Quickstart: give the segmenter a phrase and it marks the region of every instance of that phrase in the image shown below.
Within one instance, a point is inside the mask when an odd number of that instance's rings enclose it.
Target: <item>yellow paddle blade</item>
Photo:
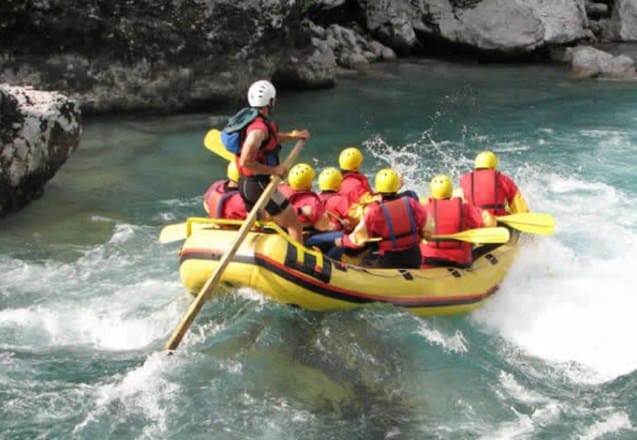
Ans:
[[[221,132],[216,129],[210,129],[206,134],[204,138],[204,144],[206,148],[229,162],[235,160],[235,155],[226,149],[221,140]]]
[[[492,227],[488,228],[479,228],[466,230],[458,233],[445,235],[435,235],[430,238],[433,239],[451,239],[478,244],[487,244],[504,243],[508,242],[510,238],[510,234],[508,229],[504,227]]]
[[[526,233],[545,235],[549,235],[553,234],[555,226],[555,218],[549,214],[537,213],[518,213],[500,217],[497,217],[497,221],[505,224],[510,227]]]
[[[360,198],[358,202],[353,203],[348,210],[348,218],[352,220],[355,223],[359,222],[363,217],[365,211],[364,211],[367,205],[373,202],[376,202],[381,200],[380,196],[369,193],[364,193]]]
[[[163,244],[181,240],[185,240],[187,236],[187,230],[186,223],[181,223],[177,224],[173,224],[163,227],[160,233],[159,238],[159,243]]]

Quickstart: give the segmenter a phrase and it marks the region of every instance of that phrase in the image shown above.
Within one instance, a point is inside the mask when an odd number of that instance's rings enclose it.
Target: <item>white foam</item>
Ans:
[[[516,414],[518,418],[512,422],[504,422],[498,425],[487,434],[480,437],[481,439],[488,440],[507,440],[517,438],[528,438],[534,431],[534,424],[532,420],[528,415],[517,412],[513,407],[509,409]]]
[[[501,371],[499,377],[499,381],[502,388],[511,397],[515,400],[522,403],[536,405],[549,403],[549,399],[534,391],[527,389],[517,382],[512,374]]]
[[[495,392],[505,404],[511,405],[511,402],[518,402],[523,404],[532,406],[534,408],[531,414],[523,414],[518,411],[512,406],[509,408],[516,416],[515,420],[501,423],[489,430],[489,433],[482,436],[485,439],[499,439],[522,438],[529,436],[535,431],[536,427],[546,426],[556,422],[560,417],[562,413],[562,409],[559,403],[535,391],[527,389],[516,380],[513,375],[502,371],[499,376],[499,387]]]
[[[73,428],[73,434],[80,435],[87,427],[103,418],[113,417],[108,413],[113,405],[121,406],[127,414],[141,413],[153,422],[145,425],[144,432],[145,436],[151,438],[164,435],[167,428],[168,413],[172,410],[172,403],[179,386],[170,382],[164,377],[164,372],[168,369],[167,364],[175,362],[162,352],[150,356],[143,365],[130,371],[120,378],[116,378],[116,382],[100,386],[95,390],[93,399],[95,400],[94,408],[88,412],[85,418]]]
[[[592,382],[606,381],[635,370],[637,366],[637,351],[631,350],[633,334],[637,333],[637,321],[633,317],[637,304],[637,297],[631,288],[633,264],[637,259],[637,212],[634,208],[637,201],[628,188],[618,188],[610,183],[580,176],[589,173],[572,173],[572,167],[597,160],[583,154],[578,159],[561,165],[562,169],[548,169],[545,162],[522,163],[513,168],[509,162],[508,172],[518,184],[533,211],[550,213],[556,217],[556,233],[550,237],[539,237],[524,247],[498,293],[486,307],[474,313],[475,319],[530,355],[544,359],[575,381]],[[406,188],[422,188],[423,181],[443,170],[455,177],[471,168],[472,158],[465,155],[461,143],[433,138],[432,131],[428,129],[414,142],[398,146],[390,145],[377,135],[363,144],[375,158],[397,169],[405,178]],[[623,133],[604,130],[587,130],[579,134],[594,141],[585,148],[604,154],[635,148]],[[514,154],[532,149],[528,143],[515,140],[491,142],[496,152]],[[575,144],[581,139],[570,133],[556,133],[551,129],[539,129],[538,133],[552,142]],[[424,326],[419,332],[430,342],[447,346],[450,337]],[[461,350],[466,349],[462,340],[458,339],[455,346]],[[424,162],[416,158],[434,157]]]
[[[155,228],[118,224],[108,242],[98,246],[87,248],[79,259],[68,263],[50,260],[28,263],[15,259],[2,259],[0,263],[8,276],[0,280],[0,289],[6,297],[5,308],[0,311],[0,329],[8,328],[10,336],[3,341],[9,347],[36,347],[54,344],[90,346],[108,350],[127,350],[143,348],[165,337],[165,333],[179,320],[188,303],[173,302],[184,289],[174,273],[165,266],[174,255],[166,255],[164,260],[157,255],[158,244],[148,245],[149,235]]]
[[[433,328],[428,322],[424,321],[419,324],[416,333],[424,337],[429,343],[440,346],[440,347],[449,352],[462,353],[466,353],[467,351],[466,339],[460,330],[456,330],[453,335],[444,334],[439,328]]]
[[[110,350],[127,350],[144,348],[165,336],[166,329],[170,327],[170,323],[177,322],[181,312],[171,303],[167,305],[158,304],[143,292],[153,293],[159,290],[174,290],[179,287],[176,283],[170,287],[164,283],[149,281],[136,286],[131,286],[139,296],[135,301],[118,302],[118,295],[106,297],[99,297],[84,304],[72,303],[63,303],[55,305],[8,309],[0,311],[0,329],[4,327],[15,330],[15,337],[4,342],[13,346],[26,347],[54,345],[88,345],[96,348]],[[138,312],[145,307],[150,310]]]
[[[487,306],[473,314],[474,318],[509,341],[522,348],[530,355],[541,358],[553,364],[574,381],[589,382],[602,382],[637,370],[637,351],[629,349],[634,345],[633,336],[637,331],[637,322],[634,318],[637,302],[632,285],[633,262],[637,260],[636,233],[630,226],[634,222],[633,204],[621,190],[602,183],[582,181],[573,176],[563,178],[554,174],[544,192],[544,205],[551,205],[557,222],[555,235],[548,237],[538,237],[521,250],[500,291]],[[552,203],[554,197],[559,203]]]
[[[588,427],[584,433],[579,438],[582,440],[593,440],[604,437],[608,434],[615,433],[622,430],[631,430],[633,427],[629,415],[622,411],[618,412],[614,412],[605,417],[604,420],[596,422],[592,426]]]

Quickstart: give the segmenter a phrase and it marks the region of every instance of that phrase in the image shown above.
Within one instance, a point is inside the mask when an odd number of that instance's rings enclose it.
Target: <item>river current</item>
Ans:
[[[636,260],[637,210],[637,82],[570,79],[565,69],[551,65],[459,64],[421,60],[377,65],[361,76],[339,80],[336,89],[279,94],[275,115],[282,129],[308,128],[313,134],[300,158],[318,168],[335,165],[340,149],[357,144],[366,154],[362,171],[371,178],[380,167],[393,166],[404,175],[407,187],[426,197],[428,179],[442,171],[456,177],[470,169],[476,152],[489,148],[499,154],[501,170],[516,179],[532,211],[551,213],[557,220],[555,235],[526,242],[497,294],[475,313],[454,317],[418,318],[399,308],[380,306],[330,313],[306,312],[275,303],[248,289],[240,289],[206,303],[174,356],[166,356],[160,349],[192,299],[184,293],[178,274],[178,244],[159,245],[157,239],[161,226],[204,214],[200,198],[210,182],[224,176],[225,162],[203,148],[202,141],[213,113],[150,118],[126,117],[86,121],[81,146],[47,186],[44,196],[23,211],[0,220],[0,439],[50,438],[395,439],[450,438],[477,439],[633,439],[637,437],[637,318],[637,293],[631,273]]]

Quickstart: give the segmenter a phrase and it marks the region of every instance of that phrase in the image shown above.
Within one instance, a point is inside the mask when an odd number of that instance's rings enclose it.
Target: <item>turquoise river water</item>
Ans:
[[[280,94],[275,115],[283,130],[307,127],[313,136],[300,157],[318,168],[334,164],[341,147],[360,144],[365,153],[363,171],[370,177],[381,167],[392,165],[405,175],[408,186],[426,197],[426,181],[441,171],[457,176],[469,169],[476,152],[488,147],[499,153],[501,170],[515,178],[533,211],[552,213],[557,221],[556,234],[531,241],[524,246],[496,296],[471,315],[422,319],[390,305],[327,313],[305,312],[270,301],[244,288],[207,302],[173,357],[159,351],[190,303],[178,279],[178,244],[158,245],[160,226],[203,214],[201,196],[211,181],[223,176],[225,163],[202,147],[202,139],[209,126],[209,114],[148,118],[118,118],[87,121],[80,147],[46,187],[46,195],[23,211],[0,220],[0,439],[56,438],[375,439],[637,439],[637,293],[631,273],[637,257],[637,82],[570,80],[567,71],[555,66],[454,64],[423,60],[376,66],[363,76],[340,80],[335,90]]]

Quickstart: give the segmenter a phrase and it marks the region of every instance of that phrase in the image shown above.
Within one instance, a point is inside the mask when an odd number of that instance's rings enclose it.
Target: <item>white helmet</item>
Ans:
[[[276,90],[272,83],[266,80],[260,80],[253,83],[248,90],[248,102],[251,107],[264,107],[273,105],[276,94]]]

